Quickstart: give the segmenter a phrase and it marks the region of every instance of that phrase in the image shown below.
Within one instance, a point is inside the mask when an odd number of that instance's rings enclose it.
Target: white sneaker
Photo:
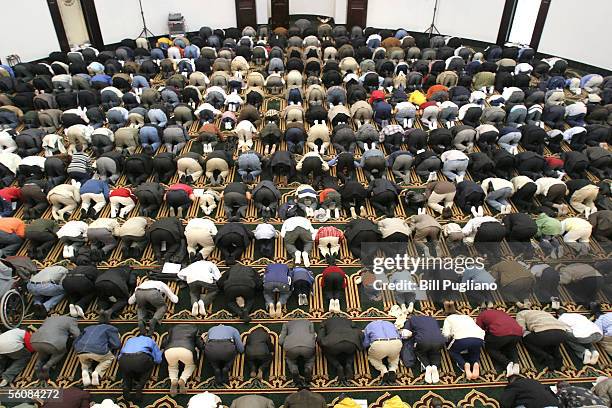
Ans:
[[[427,366],[425,372],[425,382],[429,384],[433,383],[432,378],[432,366]]]
[[[335,301],[335,311],[338,313],[342,312],[341,311],[340,301],[341,300],[337,299]]]
[[[199,307],[198,302],[194,302],[192,306],[191,315],[195,317],[197,317],[199,313]]]
[[[70,304],[69,307],[69,315],[72,317],[76,318],[78,316],[75,305],[74,304]]]
[[[94,371],[93,371],[91,375],[91,385],[95,386],[99,386],[100,384],[99,380],[99,376],[98,372]]]
[[[329,312],[335,313],[335,301],[334,299],[330,299],[328,308]]]
[[[509,362],[506,369],[506,377],[511,377],[509,376],[513,375],[513,362]]]
[[[82,308],[80,306],[76,305],[75,307],[77,316],[83,318],[85,318],[84,312]]]
[[[513,363],[513,367],[512,372],[513,375],[519,375],[520,373],[520,367],[519,363]]]
[[[583,357],[583,364],[590,364],[590,360],[591,362],[592,355],[591,351],[587,349],[588,350],[585,350]]]
[[[591,354],[592,354],[592,356],[589,364],[593,365],[597,364],[598,360],[600,356],[599,352],[597,350],[593,350]]]
[[[301,263],[301,253],[300,251],[296,251],[294,255],[295,257],[295,264],[297,265]]]
[[[304,263],[304,265],[306,268],[310,267],[310,265],[309,256],[307,252],[303,252],[302,254],[302,258]]]
[[[438,383],[440,380],[440,378],[437,366],[433,365],[435,366],[431,366],[432,370],[431,371],[431,375],[432,383]]]
[[[82,382],[84,387],[88,387],[91,385],[91,381],[90,376],[88,370],[82,370]]]
[[[204,302],[201,300],[198,301],[199,310],[199,314],[202,316],[206,316],[207,314],[206,308]]]

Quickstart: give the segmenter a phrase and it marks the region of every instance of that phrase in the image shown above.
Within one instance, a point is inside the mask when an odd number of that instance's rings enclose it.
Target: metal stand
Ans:
[[[142,0],[137,0],[139,1],[139,5],[143,26],[143,27],[139,35],[138,34],[138,38],[142,37],[146,38],[155,36],[154,35],[147,27],[146,22],[146,21],[142,5]]]
[[[434,8],[433,13],[431,25],[424,31],[424,33],[429,34],[430,39],[434,34],[439,35],[441,34],[439,30],[437,28],[435,24],[435,20],[437,15],[438,5],[438,1],[440,0],[435,0]]]

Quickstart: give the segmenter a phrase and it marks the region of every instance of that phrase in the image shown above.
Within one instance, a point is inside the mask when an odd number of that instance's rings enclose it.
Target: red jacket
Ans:
[[[347,278],[346,274],[340,267],[333,265],[329,266],[324,269],[322,275],[323,275],[323,279],[321,281],[321,285],[323,288],[325,284],[325,280],[326,276],[334,273],[338,273],[342,275],[344,280],[342,288],[346,288],[347,284]]]
[[[522,336],[523,332],[522,328],[516,321],[516,320],[506,313],[502,311],[494,309],[489,309],[480,313],[476,321],[477,325],[490,334],[494,336]]]
[[[0,197],[7,201],[11,201],[9,202],[21,200],[21,192],[20,188],[16,187],[6,187],[1,189],[0,190]]]
[[[175,190],[181,190],[185,191],[188,195],[189,196],[193,194],[193,189],[191,186],[184,184],[180,183],[176,183],[176,184],[171,185],[168,190],[168,191]]]
[[[123,187],[119,187],[121,188],[116,188],[112,190],[109,196],[112,197],[116,196],[117,197],[128,197],[132,199],[132,200],[136,202],[137,198],[132,192],[129,188]]]

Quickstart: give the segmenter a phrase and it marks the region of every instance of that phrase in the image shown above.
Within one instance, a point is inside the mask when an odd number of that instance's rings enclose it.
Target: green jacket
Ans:
[[[550,217],[544,213],[542,213],[536,218],[536,223],[538,230],[536,236],[537,238],[541,237],[545,235],[552,236],[557,236],[562,234],[562,229],[560,221],[554,218]]]

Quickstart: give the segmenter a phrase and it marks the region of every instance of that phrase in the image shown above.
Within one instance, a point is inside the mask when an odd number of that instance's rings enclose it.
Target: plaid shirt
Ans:
[[[399,133],[404,134],[404,130],[402,126],[398,125],[387,125],[380,131],[379,138],[379,142],[384,142],[386,136],[388,136]]]
[[[335,227],[331,226],[325,226],[327,227],[322,227],[318,229],[316,234],[315,237],[315,242],[318,243],[318,242],[321,238],[330,237],[338,237],[340,242],[344,239],[344,233],[339,229]]]

